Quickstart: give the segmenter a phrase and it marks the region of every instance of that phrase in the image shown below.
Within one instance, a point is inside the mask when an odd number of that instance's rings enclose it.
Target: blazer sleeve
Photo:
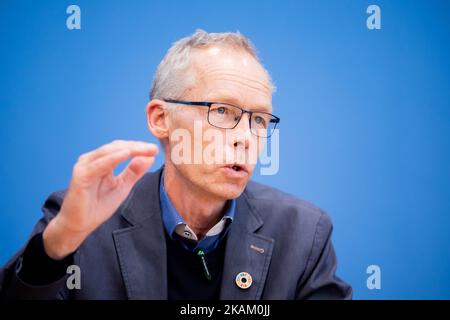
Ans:
[[[336,276],[337,262],[336,255],[331,240],[331,236],[333,227],[330,219],[326,213],[322,213],[317,224],[313,245],[311,250],[306,268],[297,288],[296,299],[331,299],[335,300],[342,299],[352,299],[352,288]]]
[[[68,296],[66,285],[67,274],[49,283],[30,284],[24,281],[20,276],[24,260],[24,253],[27,252],[27,256],[33,257],[34,261],[42,262],[42,258],[36,260],[33,256],[42,256],[41,252],[30,252],[30,250],[38,250],[38,246],[34,245],[35,240],[44,230],[48,224],[56,215],[59,211],[64,198],[65,191],[59,191],[51,194],[45,202],[42,208],[43,216],[36,224],[32,232],[26,245],[15,254],[0,270],[0,299],[62,299]]]

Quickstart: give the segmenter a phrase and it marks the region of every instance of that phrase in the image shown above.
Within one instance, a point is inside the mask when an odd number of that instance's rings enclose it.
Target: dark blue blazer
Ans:
[[[228,234],[220,295],[220,299],[351,299],[352,288],[335,276],[337,261],[331,241],[332,225],[328,214],[313,205],[277,190],[251,181],[237,201],[236,214]],[[20,265],[23,249],[16,254],[0,271],[0,296],[8,298],[58,299],[167,299],[167,263],[165,238],[159,199],[159,185],[161,170],[153,173],[148,173],[141,178],[114,215],[91,234],[74,254],[74,263],[81,268],[81,289],[67,289],[65,277],[49,285],[35,287],[23,282],[17,275],[17,269]],[[44,215],[35,226],[32,235],[42,232],[48,223],[59,211],[64,198],[64,192],[55,192],[49,196],[43,207]],[[236,275],[243,271],[250,273],[253,279],[252,285],[247,289],[241,289],[235,284]]]

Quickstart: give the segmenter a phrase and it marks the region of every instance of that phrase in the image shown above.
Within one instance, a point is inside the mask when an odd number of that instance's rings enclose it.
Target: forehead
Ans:
[[[192,55],[192,65],[197,78],[195,87],[192,92],[197,97],[204,100],[226,102],[246,106],[246,108],[254,109],[271,110],[271,102],[272,96],[270,84],[268,76],[261,64],[251,55],[241,49],[237,49],[225,47],[213,46],[205,49],[196,49]]]

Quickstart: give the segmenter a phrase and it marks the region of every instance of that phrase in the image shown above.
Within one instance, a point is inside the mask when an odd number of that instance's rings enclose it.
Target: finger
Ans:
[[[153,149],[143,149],[141,150],[137,149],[131,150],[127,148],[119,150],[100,158],[96,160],[92,163],[84,166],[85,168],[83,171],[83,176],[89,179],[102,176],[109,173],[112,173],[115,167],[120,163],[130,158],[141,156],[152,157],[156,154]]]
[[[142,149],[153,148],[157,153],[158,147],[154,144],[148,143],[140,141],[134,141],[116,140],[104,145],[97,149],[90,152],[84,154],[79,157],[79,163],[87,163],[92,162],[102,157],[112,153],[121,149],[129,148],[132,149]]]
[[[140,156],[133,159],[123,171],[122,171],[118,177],[127,185],[131,187],[145,174],[153,163],[154,163],[155,157],[150,157]]]
[[[132,150],[145,150],[149,148],[153,149],[157,153],[159,148],[154,144],[144,142],[140,141],[131,141],[117,140],[89,153],[84,157],[84,162],[91,162],[118,150],[128,148]]]

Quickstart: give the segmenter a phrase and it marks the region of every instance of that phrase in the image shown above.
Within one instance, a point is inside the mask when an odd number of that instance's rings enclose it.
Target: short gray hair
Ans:
[[[239,32],[209,33],[198,28],[192,35],[181,39],[174,43],[158,66],[157,70],[155,74],[150,92],[150,100],[155,99],[179,99],[183,94],[195,81],[195,76],[190,75],[186,72],[190,66],[190,54],[192,49],[205,48],[214,44],[226,45],[230,47],[243,50],[248,53],[259,62],[266,72],[272,92],[275,92],[275,87],[268,72],[262,64],[251,41]]]

